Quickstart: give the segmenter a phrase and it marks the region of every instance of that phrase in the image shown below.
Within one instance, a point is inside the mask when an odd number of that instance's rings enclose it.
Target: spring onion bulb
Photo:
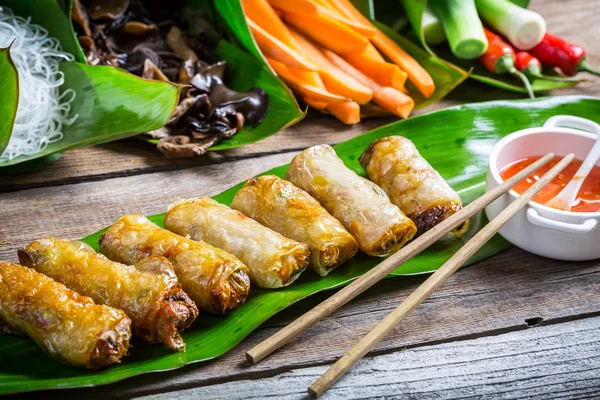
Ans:
[[[546,32],[546,24],[543,18],[536,12],[520,7],[508,0],[475,0],[478,12],[483,20],[498,33],[502,35],[510,41],[512,45],[521,50],[527,50],[531,49],[540,43],[543,39]]]
[[[59,40],[48,36],[48,32],[40,26],[31,23],[30,18],[26,19],[15,15],[8,8],[0,7],[0,48],[10,47],[10,54],[17,69],[19,80],[19,95],[17,111],[11,137],[7,147],[0,157],[0,160],[11,160],[22,155],[32,155],[44,150],[51,143],[63,139],[62,127],[74,123],[75,117],[68,119],[71,105],[76,93],[70,89],[61,93],[59,87],[64,83],[64,75],[59,69],[59,63],[64,60],[73,61],[73,56],[60,50]]]
[[[463,59],[474,59],[483,55],[487,51],[488,43],[481,22],[478,15],[474,0],[430,0],[429,3],[434,13],[440,20],[443,26],[446,37],[453,54],[457,57]]]
[[[429,4],[427,3],[422,13],[420,3],[414,0],[401,0],[408,18],[417,36],[420,36],[419,27],[422,27],[424,39],[427,44],[437,45],[447,40],[441,22],[434,13]]]
[[[434,45],[440,44],[446,41],[446,36],[441,22],[437,16],[434,13],[430,6],[426,4],[422,17],[422,27],[425,39],[427,43]]]

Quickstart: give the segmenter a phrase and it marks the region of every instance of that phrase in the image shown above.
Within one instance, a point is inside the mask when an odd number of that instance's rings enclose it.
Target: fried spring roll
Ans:
[[[95,304],[89,297],[82,296],[50,278],[30,268],[6,262],[0,261],[0,320],[15,332],[27,335],[37,343],[40,348],[52,358],[62,363],[78,367],[99,368],[114,363],[118,363],[127,352],[131,335],[130,326],[131,322],[124,312],[108,306]]]
[[[373,141],[361,156],[359,160],[370,180],[382,188],[388,195],[393,203],[399,207],[407,216],[415,222],[419,236],[462,208],[462,202],[458,195],[439,174],[419,153],[415,146],[409,139],[399,136],[391,136]],[[468,221],[453,232],[458,236],[465,232],[468,228]]]
[[[289,285],[305,270],[309,261],[310,253],[306,245],[287,238],[232,209],[209,198],[197,198],[180,202],[170,207],[165,216],[164,223],[166,228],[178,234],[188,236],[195,240],[202,240],[214,246],[224,249],[237,257],[249,267],[252,282],[262,288],[277,288]]]
[[[320,276],[325,276],[337,266],[355,255],[358,249],[357,241],[346,230],[338,220],[333,217],[313,198],[307,193],[293,184],[274,175],[268,175],[250,179],[237,193],[232,200],[231,207],[271,229],[289,238],[308,245],[311,253],[309,268],[315,270]]]
[[[54,279],[82,295],[91,297],[96,303],[108,305],[123,310],[132,321],[132,333],[151,343],[164,343],[171,349],[181,351],[185,350],[185,345],[179,333],[189,326],[199,314],[196,306],[183,291],[168,260],[163,257],[149,257],[132,266],[117,263],[94,251],[92,247],[80,241],[48,237],[32,243],[18,252],[20,262]]]
[[[397,250],[413,237],[416,231],[414,223],[402,213],[398,207],[392,204],[383,190],[373,183],[359,176],[344,165],[330,145],[317,145],[304,150],[293,159],[287,172],[286,179],[309,193],[332,215],[339,220],[355,239],[363,252],[373,256],[384,256]]]
[[[127,264],[134,264],[149,256],[164,256],[170,261],[184,290],[200,309],[217,314],[226,313],[245,303],[250,287],[249,269],[239,260],[227,252],[204,243],[182,237],[159,227],[140,214],[132,214],[121,217],[101,236],[99,242],[101,251],[112,260]]]

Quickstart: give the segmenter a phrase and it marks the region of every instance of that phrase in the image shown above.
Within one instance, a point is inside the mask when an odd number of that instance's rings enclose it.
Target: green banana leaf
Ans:
[[[248,334],[271,316],[297,301],[317,292],[343,286],[379,263],[382,259],[359,255],[323,279],[308,270],[290,287],[278,290],[253,289],[245,305],[226,316],[201,315],[193,326],[182,334],[187,346],[186,353],[174,353],[159,345],[148,345],[136,340],[130,355],[119,364],[100,371],[83,371],[58,364],[45,356],[32,341],[24,337],[0,336],[0,360],[11,360],[0,364],[0,393],[10,393],[42,389],[79,387],[105,384],[148,372],[169,370],[193,363],[218,357],[234,347]],[[600,99],[580,96],[565,96],[530,100],[486,102],[460,106],[396,122],[335,146],[337,152],[347,165],[358,173],[364,174],[357,160],[369,143],[378,138],[399,134],[411,139],[425,158],[431,163],[460,195],[466,204],[484,193],[487,163],[494,144],[504,136],[516,130],[542,125],[549,117],[559,114],[575,115],[600,122]],[[448,236],[394,271],[391,277],[430,272],[439,267],[478,230],[487,222],[481,212],[473,218],[468,234],[460,239]],[[509,243],[497,236],[474,256],[470,263],[486,258],[507,248]],[[214,197],[227,205],[241,184]],[[84,241],[96,248],[100,231],[85,238]],[[282,166],[266,172],[283,176],[288,166]],[[161,224],[163,215],[151,216],[154,222]]]
[[[3,77],[0,81],[0,93],[2,93],[3,101],[0,102],[0,115],[5,117],[0,119],[0,155],[8,144],[10,137],[10,133],[14,124],[19,95],[18,74],[15,65],[10,56],[9,48],[2,48],[0,51],[0,76]]]
[[[410,35],[417,31],[418,39],[426,51],[435,56],[447,61],[463,71],[471,71],[470,78],[506,90],[526,94],[527,91],[518,79],[508,74],[501,75],[492,73],[486,70],[478,60],[461,60],[454,56],[446,43],[435,46],[430,46],[425,42],[422,27],[419,22],[418,26],[413,26],[401,23],[407,19],[400,0],[393,1],[374,1],[375,11],[375,17],[382,16],[387,26],[401,26],[406,28],[402,31],[408,30]],[[534,79],[531,83],[534,93],[541,93],[556,89],[570,87],[582,81],[566,81],[560,82],[544,79]],[[428,0],[408,0],[413,2],[416,20],[420,21]],[[529,0],[510,0],[521,7],[528,7]],[[559,76],[556,72],[549,68],[544,68],[544,75]]]
[[[30,156],[20,156],[13,159],[0,161],[0,172],[7,173],[21,172],[38,166],[42,166],[57,158],[48,156],[78,147],[102,143],[127,137],[148,130],[157,129],[166,122],[177,104],[180,89],[177,85],[161,82],[150,82],[115,68],[100,66],[90,66],[75,62],[62,62],[61,69],[65,76],[65,81],[60,91],[71,89],[76,92],[76,99],[72,104],[71,116],[78,115],[74,124],[64,127],[63,132],[65,137],[59,141],[48,145],[44,151]],[[82,60],[83,54],[73,34],[70,20],[55,0],[0,0],[0,6],[10,7],[15,14],[26,17],[31,16],[33,22],[42,25],[54,36],[61,41],[64,50],[74,55],[77,60]],[[5,105],[0,111],[0,120],[4,120],[10,115],[16,114],[16,104],[12,104],[9,110]],[[9,138],[13,127],[5,124],[0,127],[0,138]],[[16,82],[17,76],[1,74],[3,82]],[[18,168],[10,167],[25,162]]]
[[[71,115],[78,115],[76,124],[64,128],[64,139],[49,145],[44,151],[32,156],[23,156],[0,162],[0,174],[25,172],[42,167],[58,158],[58,153],[74,148],[107,142],[135,135],[141,132],[156,129],[167,121],[177,103],[180,88],[176,85],[154,81],[147,81],[112,67],[100,67],[74,63],[63,63],[61,68],[65,75],[65,82],[61,90],[74,89],[77,95]],[[237,147],[263,139],[300,120],[304,115],[288,88],[261,63],[230,43],[221,40],[216,50],[219,58],[229,62],[226,79],[228,86],[235,90],[246,91],[255,86],[261,87],[269,94],[269,110],[263,122],[254,128],[246,127],[237,135],[211,148],[217,150]],[[0,6],[10,7],[16,15],[32,16],[32,21],[46,28],[50,35],[59,39],[64,50],[72,54],[78,62],[85,63],[85,56],[78,42],[70,16],[72,0],[65,2],[64,9],[54,0],[0,0]],[[0,120],[11,122],[16,112],[16,103],[6,102],[0,110]],[[0,126],[0,144],[8,139],[12,130],[5,124]],[[2,74],[2,82],[15,84],[17,78]]]
[[[425,99],[409,81],[406,85],[415,101],[415,108],[422,108],[445,97],[448,93],[467,78],[468,73],[428,53],[401,35],[378,23],[378,25],[383,31],[394,40],[412,56],[430,73],[436,86],[436,90],[431,98]],[[226,30],[231,38],[271,70],[254,40],[246,23],[240,0],[215,1],[215,7],[222,20],[222,24],[226,26]],[[360,0],[355,3],[361,11],[370,14],[371,7],[368,1]]]

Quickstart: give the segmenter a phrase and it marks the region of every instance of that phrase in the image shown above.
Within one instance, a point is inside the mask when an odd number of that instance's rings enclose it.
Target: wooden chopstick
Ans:
[[[255,364],[273,352],[289,342],[298,335],[366,290],[382,279],[402,264],[424,250],[487,206],[487,205],[551,160],[555,155],[551,152],[504,182],[475,200],[410,243],[393,255],[389,257],[347,286],[343,288],[315,307],[292,322],[269,338],[255,346],[246,353],[246,357],[250,363]]]
[[[463,265],[466,261],[500,230],[502,226],[519,212],[534,196],[563,170],[575,158],[573,153],[566,156],[537,182],[533,185],[476,234],[441,267],[434,273],[374,328],[309,387],[308,391],[312,398],[319,397],[372,348],[395,326],[401,321],[414,309],[426,299]]]

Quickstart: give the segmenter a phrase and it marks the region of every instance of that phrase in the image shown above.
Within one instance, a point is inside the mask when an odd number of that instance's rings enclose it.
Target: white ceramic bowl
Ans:
[[[588,260],[600,258],[600,212],[570,212],[554,209],[531,201],[519,213],[503,226],[499,233],[513,244],[529,252],[546,257],[563,260]],[[515,161],[528,157],[545,154],[552,152],[559,156],[564,156],[573,151],[577,159],[584,159],[600,133],[600,125],[583,118],[562,115],[549,118],[543,127],[520,130],[507,136],[496,144],[490,157],[486,186],[488,191],[503,182],[499,172],[502,168]],[[490,220],[496,216],[519,196],[515,191],[511,190],[486,207],[486,214]]]

